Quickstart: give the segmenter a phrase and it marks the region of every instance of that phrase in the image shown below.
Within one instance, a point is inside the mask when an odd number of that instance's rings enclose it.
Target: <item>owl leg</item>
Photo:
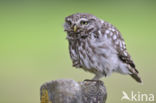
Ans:
[[[99,79],[104,76],[101,74],[96,74],[94,78],[90,80],[87,79],[83,81],[87,81],[96,82],[98,84],[102,84],[104,83],[100,80]]]
[[[104,76],[101,74],[96,74],[92,80],[98,80]]]
[[[101,75],[97,74],[94,76],[95,77],[90,80],[91,79],[86,79],[83,81],[101,81],[99,79],[104,76],[100,74]]]

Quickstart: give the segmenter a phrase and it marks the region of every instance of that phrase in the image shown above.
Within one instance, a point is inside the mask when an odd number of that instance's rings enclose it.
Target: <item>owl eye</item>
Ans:
[[[87,25],[88,23],[88,21],[81,21],[80,24],[83,25]]]
[[[73,23],[70,21],[65,21],[69,24],[67,25],[71,25]]]

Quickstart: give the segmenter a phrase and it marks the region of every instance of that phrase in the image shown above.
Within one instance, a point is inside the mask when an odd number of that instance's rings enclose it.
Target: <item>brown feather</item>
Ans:
[[[142,83],[142,81],[140,77],[139,78],[138,74],[130,74],[131,77],[137,81],[137,82]]]

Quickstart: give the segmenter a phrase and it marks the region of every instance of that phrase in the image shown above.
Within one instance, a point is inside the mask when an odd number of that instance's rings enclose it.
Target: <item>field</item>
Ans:
[[[63,29],[64,19],[67,16],[74,13],[80,12],[93,14],[100,18],[110,22],[118,28],[121,32],[126,42],[128,51],[129,51],[143,80],[143,84],[141,85],[137,83],[132,79],[128,76],[117,74],[112,74],[110,77],[102,79],[106,85],[108,94],[107,103],[129,103],[125,100],[121,102],[122,92],[123,91],[127,92],[130,96],[131,91],[149,94],[156,94],[156,64],[155,66],[156,60],[156,0],[112,0],[108,1],[102,0],[66,0],[41,1],[11,0],[7,1],[3,0],[0,3],[0,103],[39,103],[40,101],[39,93],[40,85],[45,82],[52,80],[64,78],[70,78],[79,81],[92,78],[94,75],[84,71],[80,69],[76,69],[72,66],[68,51],[68,43],[66,39],[66,34]]]

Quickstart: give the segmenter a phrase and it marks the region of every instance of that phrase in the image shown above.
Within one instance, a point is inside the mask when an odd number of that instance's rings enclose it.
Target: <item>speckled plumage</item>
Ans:
[[[128,74],[132,76],[136,81],[141,82],[141,78],[138,76],[138,72],[135,68],[135,65],[132,60],[126,49],[126,46],[121,34],[114,26],[109,23],[98,18],[90,14],[82,13],[78,13],[69,16],[65,18],[65,21],[64,28],[67,33],[67,38],[69,42],[69,48],[70,56],[72,60],[73,64],[73,66],[77,68],[81,68],[87,71],[91,72],[95,74],[95,76],[93,79],[97,80],[104,76],[108,76],[109,75],[113,72],[117,72],[123,74]]]

